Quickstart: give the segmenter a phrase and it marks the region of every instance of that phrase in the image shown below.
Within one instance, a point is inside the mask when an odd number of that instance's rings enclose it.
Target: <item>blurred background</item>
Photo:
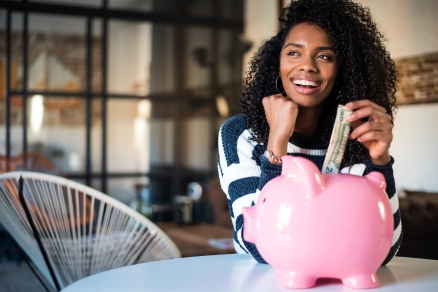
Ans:
[[[289,0],[0,0],[0,171],[29,170],[62,176],[90,186],[132,207],[159,225],[176,243],[184,256],[235,252],[229,243],[224,250],[213,250],[207,241],[212,238],[229,238],[233,235],[226,197],[217,181],[217,134],[223,122],[240,111],[238,103],[249,62],[255,51],[279,30],[278,16]],[[438,158],[436,150],[438,143],[437,117],[438,107],[438,0],[356,0],[369,8],[374,19],[386,38],[386,46],[397,66],[400,82],[397,94],[398,110],[395,117],[394,137],[389,153],[395,158],[394,171],[404,233],[404,237],[398,256],[438,259]],[[4,263],[0,272],[0,287],[13,287],[8,291],[35,291],[33,281],[22,281],[24,273],[13,266],[15,279]],[[4,230],[0,227],[0,263],[9,247]],[[20,290],[11,285],[22,282],[31,288]],[[24,256],[12,256],[6,253],[6,258],[19,258]]]
[[[197,181],[204,193],[208,191],[210,180],[217,176],[217,134],[220,126],[227,118],[240,112],[238,105],[244,75],[253,52],[279,29],[278,18],[282,8],[290,1],[282,0],[0,0],[0,159],[1,171],[29,169],[61,175],[91,186],[127,204],[137,199],[153,204],[171,204],[175,197],[195,191],[189,184]],[[396,118],[391,152],[396,161],[394,168],[398,191],[402,196],[405,189],[438,192],[438,157],[435,150],[438,140],[435,117],[438,113],[438,41],[437,25],[438,2],[434,0],[358,0],[362,4],[369,7],[375,20],[387,39],[387,46],[399,69],[401,82],[398,97],[399,108]],[[212,220],[206,208],[202,220]],[[32,162],[23,162],[32,157]]]
[[[27,153],[47,162],[43,167],[23,163],[14,168],[10,164],[8,170],[23,169],[34,170],[61,175],[93,187],[127,204],[138,197],[153,204],[164,204],[172,202],[174,196],[187,194],[189,182],[196,182],[203,186],[217,174],[217,135],[220,125],[229,117],[239,112],[238,103],[241,87],[243,54],[252,46],[243,38],[243,0],[79,0],[5,1],[0,1],[0,155],[13,159]]]

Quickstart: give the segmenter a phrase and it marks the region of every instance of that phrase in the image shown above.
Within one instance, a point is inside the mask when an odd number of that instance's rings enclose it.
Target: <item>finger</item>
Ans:
[[[360,136],[356,139],[358,142],[365,143],[372,141],[378,141],[384,145],[389,145],[392,140],[392,134],[387,132],[375,131],[370,131],[372,132],[368,132]]]
[[[276,101],[280,99],[287,100],[285,97],[280,94],[272,94],[274,95],[267,96],[262,99],[262,104],[264,104],[264,105],[270,102],[272,102]]]
[[[377,110],[371,106],[369,106],[357,110],[352,113],[346,117],[346,121],[350,122],[360,120],[366,118],[372,118],[371,120],[375,122],[382,121],[386,122],[390,122],[391,121],[391,117],[385,112],[380,112],[382,111]]]
[[[279,94],[274,94],[268,97],[272,98],[270,99],[286,99],[283,95]]]
[[[262,103],[265,108],[270,105],[271,102],[277,98],[273,95],[269,96],[267,96],[262,99]]]
[[[364,123],[359,120],[355,120],[357,121],[354,121],[350,123],[354,131],[357,127],[358,127]]]
[[[384,108],[369,100],[361,100],[357,101],[354,101],[350,102],[345,105],[346,107],[352,110],[354,110],[370,106],[374,108],[379,111],[383,112],[387,113],[386,112],[385,108]]]
[[[384,123],[366,122],[356,128],[355,127],[349,137],[351,138],[349,139],[357,139],[361,136],[369,132],[379,132],[388,133],[392,135],[392,124],[388,123]]]

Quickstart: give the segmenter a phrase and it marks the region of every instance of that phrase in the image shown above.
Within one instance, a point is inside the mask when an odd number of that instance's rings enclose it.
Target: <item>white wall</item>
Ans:
[[[243,77],[249,68],[248,63],[253,55],[264,42],[276,34],[279,26],[278,21],[278,16],[277,1],[267,0],[246,0],[244,3],[244,21],[245,27],[243,36],[247,39],[253,42],[253,46],[251,48],[244,56],[243,61]]]
[[[400,107],[395,120],[394,139],[390,151],[395,160],[394,169],[398,191],[402,189],[434,191],[438,191],[438,155],[437,151],[438,139],[437,121],[438,113],[438,104],[422,104]]]
[[[438,133],[436,117],[438,117],[438,104],[411,105],[400,106],[395,118],[394,139],[390,151],[395,160],[394,168],[397,190],[406,189],[416,189],[428,191],[438,191],[438,155],[437,151],[438,139]],[[361,4],[370,8],[371,13],[388,40],[387,47],[393,59],[419,55],[438,51],[438,0],[359,0]]]
[[[438,150],[438,132],[436,118],[438,114],[438,104],[425,104],[421,105],[408,105],[400,106],[395,118],[394,137],[389,153],[395,157],[394,171],[398,192],[402,189],[415,189],[427,191],[438,191]],[[356,0],[361,4],[370,8],[371,13],[379,28],[384,34],[387,40],[387,47],[393,59],[419,55],[438,51],[438,0]],[[277,29],[277,1],[246,0],[245,21],[245,26],[244,36],[254,42],[254,46],[244,59],[244,71],[248,69],[247,62],[261,43],[274,35]]]
[[[438,24],[438,0],[357,0],[364,6],[369,7],[373,17],[376,22],[388,41],[387,46],[392,58],[399,58],[413,56],[426,53],[435,52],[438,50],[438,33],[436,29]]]

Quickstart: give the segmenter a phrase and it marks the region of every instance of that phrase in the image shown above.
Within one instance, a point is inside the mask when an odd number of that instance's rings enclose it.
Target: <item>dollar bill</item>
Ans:
[[[344,119],[353,111],[342,105],[338,105],[336,117],[329,145],[322,169],[321,173],[335,174],[339,172],[340,167],[343,157],[350,132],[350,123]]]

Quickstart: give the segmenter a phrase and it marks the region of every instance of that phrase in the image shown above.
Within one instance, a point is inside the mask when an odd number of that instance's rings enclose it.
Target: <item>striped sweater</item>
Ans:
[[[225,122],[220,129],[218,140],[218,170],[221,187],[227,196],[230,213],[234,227],[234,246],[237,253],[250,253],[259,263],[266,263],[257,250],[254,244],[246,241],[243,237],[244,222],[241,208],[254,205],[264,185],[272,179],[280,175],[282,166],[271,164],[263,155],[266,149],[264,145],[248,140],[252,135],[250,130],[246,129],[246,121],[243,115],[237,115]],[[394,218],[394,232],[391,249],[382,266],[390,261],[396,253],[402,241],[402,230],[397,196],[395,194],[395,185],[392,167],[394,160],[388,165],[375,165],[368,161],[341,170],[341,172],[359,175],[365,175],[373,171],[377,171],[383,174],[387,183],[386,192],[390,200]],[[322,168],[328,145],[317,138],[310,138],[294,133],[290,139],[287,148],[288,155],[301,156],[309,159],[315,163],[320,170]]]

